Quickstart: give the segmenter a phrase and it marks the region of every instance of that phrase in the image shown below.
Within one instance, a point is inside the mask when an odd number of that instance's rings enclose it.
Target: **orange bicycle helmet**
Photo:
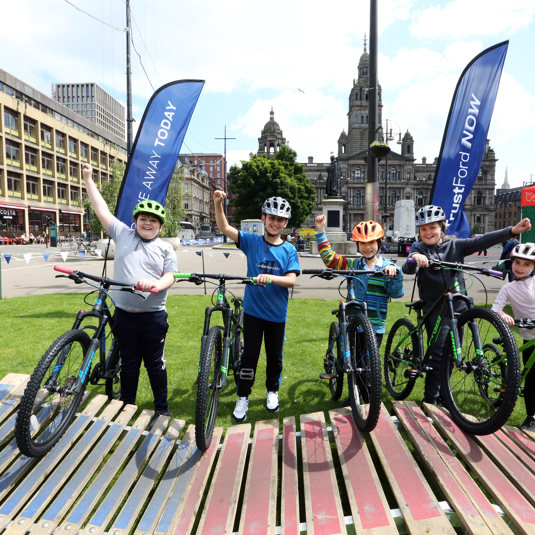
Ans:
[[[352,233],[352,237],[353,241],[358,242],[368,242],[378,240],[384,237],[384,231],[381,225],[374,221],[370,220],[368,221],[363,221],[354,226]]]

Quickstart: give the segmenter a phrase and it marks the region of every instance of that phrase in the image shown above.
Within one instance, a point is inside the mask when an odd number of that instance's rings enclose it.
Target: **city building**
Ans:
[[[125,107],[95,83],[63,83],[57,84],[53,87],[52,96],[56,101],[84,117],[88,120],[101,127],[122,140],[125,139]]]
[[[397,200],[410,199],[414,201],[416,209],[429,203],[437,161],[429,162],[424,158],[418,163],[414,156],[415,141],[408,129],[404,133],[387,119],[383,123],[382,110],[382,89],[378,87],[378,120],[377,139],[381,141],[396,141],[398,151],[392,149],[388,156],[378,161],[378,178],[379,184],[378,203],[383,225],[386,231],[393,229],[395,204]],[[365,48],[358,65],[358,75],[350,91],[347,130],[342,131],[339,137],[336,157],[340,166],[340,195],[345,201],[343,219],[343,229],[349,233],[354,225],[365,218],[365,196],[367,176],[368,132],[368,81],[369,55]],[[464,210],[474,234],[489,232],[495,229],[495,212],[494,201],[496,156],[487,139],[486,146],[479,174],[472,190],[465,203]],[[308,219],[304,226],[312,226],[316,215],[322,212],[322,202],[325,197],[328,163],[315,163],[311,157],[304,165],[306,173],[315,187],[317,195],[315,211]]]
[[[213,191],[219,186],[222,175],[215,169],[217,161],[217,168],[221,167],[222,155],[192,155],[180,154],[176,165],[179,165],[183,175],[182,184],[183,208],[185,212],[184,220],[192,223],[195,228],[195,232],[197,236],[212,234],[216,231],[215,215],[212,200]],[[215,174],[215,178],[208,172],[207,167]],[[213,161],[212,165],[205,165],[209,161]],[[203,157],[210,156],[210,160]]]
[[[97,183],[111,179],[113,166],[117,163],[125,165],[127,157],[124,139],[112,133],[33,88],[4,71],[0,71],[0,235],[8,237],[33,234],[37,237],[45,232],[48,223],[55,224],[59,236],[71,235],[79,237],[84,229],[84,213],[82,202],[84,191],[81,170],[82,163],[89,162],[94,166],[94,178]]]

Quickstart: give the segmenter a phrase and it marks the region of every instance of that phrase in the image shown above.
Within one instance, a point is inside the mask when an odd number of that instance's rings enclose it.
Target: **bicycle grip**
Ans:
[[[501,271],[497,271],[492,269],[488,269],[487,272],[490,275],[504,279],[504,273]]]
[[[251,279],[254,284],[257,284],[257,277],[252,277]],[[267,284],[272,284],[272,280],[268,280],[270,281],[267,281]],[[259,282],[258,284],[260,284]],[[263,282],[262,284],[264,284]]]
[[[191,277],[192,273],[173,273],[173,277],[179,279],[187,279]]]
[[[54,270],[67,274],[70,274],[74,272],[75,270],[72,268],[65,267],[60,265],[54,265]]]
[[[159,289],[158,288],[154,286],[149,291],[149,293],[157,294],[159,293]],[[136,289],[138,291],[144,291],[136,284],[135,290]]]

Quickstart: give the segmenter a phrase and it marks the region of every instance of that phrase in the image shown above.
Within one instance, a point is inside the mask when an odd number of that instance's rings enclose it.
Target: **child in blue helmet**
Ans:
[[[145,299],[127,292],[114,292],[115,311],[114,318],[114,334],[118,343],[121,356],[121,401],[135,405],[141,362],[145,365],[153,393],[156,415],[169,415],[167,395],[167,376],[164,346],[168,327],[166,306],[167,290],[174,282],[173,272],[178,271],[176,255],[171,245],[158,238],[165,220],[165,209],[158,203],[149,199],[139,203],[133,211],[135,226],[133,230],[113,216],[93,181],[91,164],[83,164],[82,171],[89,200],[98,218],[115,243],[114,276],[115,280],[136,283],[145,293],[157,288],[158,293],[148,293]]]
[[[251,393],[263,339],[266,353],[266,407],[269,412],[277,412],[279,408],[278,392],[282,373],[284,340],[288,301],[288,289],[293,287],[300,270],[297,251],[291,244],[281,239],[281,233],[288,224],[291,214],[290,204],[280,197],[271,197],[264,202],[261,218],[265,228],[263,236],[242,232],[229,225],[223,210],[223,204],[226,194],[219,190],[214,193],[216,222],[220,231],[235,242],[247,257],[247,275],[256,278],[259,283],[266,286],[246,286],[243,304],[244,310],[244,348],[237,383],[238,398],[233,414],[234,421],[241,422],[246,420],[248,405],[248,397]]]

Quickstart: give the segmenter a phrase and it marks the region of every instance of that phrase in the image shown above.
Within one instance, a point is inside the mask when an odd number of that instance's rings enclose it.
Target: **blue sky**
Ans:
[[[132,82],[134,117],[139,120],[154,89],[175,79],[196,78],[207,80],[188,130],[182,152],[223,153],[223,134],[237,139],[227,141],[227,153],[230,164],[246,159],[258,148],[258,138],[272,108],[286,138],[302,162],[312,155],[317,162],[327,162],[342,130],[347,130],[347,102],[363,49],[364,36],[369,34],[369,0],[340,0],[330,3],[318,0],[273,0],[267,4],[248,0],[130,0],[134,46],[131,52],[133,77]],[[388,118],[394,134],[409,130],[414,138],[416,160],[437,158],[452,97],[461,72],[471,59],[488,47],[505,40],[510,42],[488,138],[497,155],[497,186],[502,186],[506,168],[511,186],[535,179],[535,164],[532,147],[535,142],[535,2],[531,0],[448,0],[378,0],[378,78],[383,90],[383,120]],[[125,2],[121,0],[21,0],[2,4],[2,16],[7,23],[0,34],[0,46],[4,52],[0,67],[49,96],[52,84],[59,82],[96,82],[125,104]]]

